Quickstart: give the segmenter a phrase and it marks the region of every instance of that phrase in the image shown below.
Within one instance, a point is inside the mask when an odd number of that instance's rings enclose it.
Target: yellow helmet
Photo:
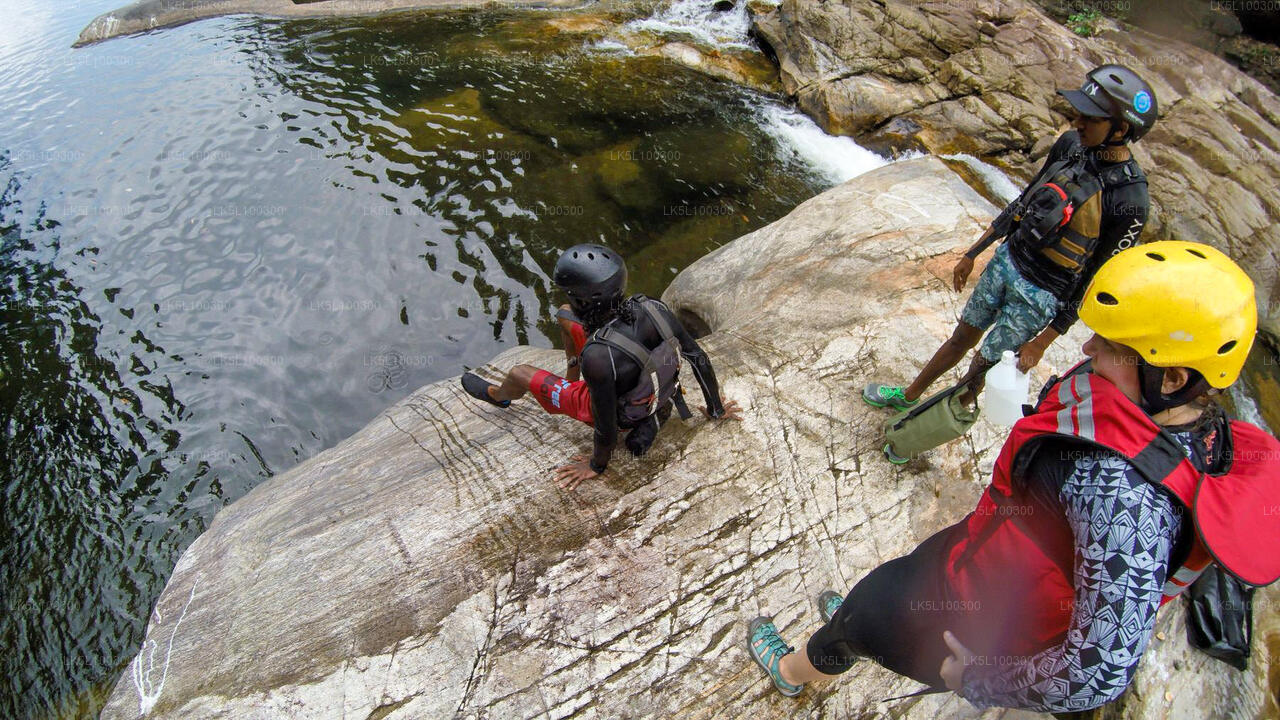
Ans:
[[[1108,259],[1098,270],[1083,297],[1078,317],[1099,335],[1111,341],[1133,348],[1148,364],[1159,367],[1187,367],[1198,371],[1213,388],[1227,388],[1237,379],[1253,343],[1258,322],[1253,282],[1242,269],[1224,253],[1205,244],[1180,241],[1159,241],[1129,248]]]

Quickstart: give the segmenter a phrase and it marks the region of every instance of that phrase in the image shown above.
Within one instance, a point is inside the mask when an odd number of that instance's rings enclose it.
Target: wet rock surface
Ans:
[[[1023,0],[994,0],[963,3],[898,1],[849,5],[811,0],[784,0],[776,9],[754,6],[754,28],[777,55],[784,90],[829,132],[852,135],[873,146],[922,149],[936,153],[967,153],[993,160],[1021,179],[1028,179],[1064,125],[1068,106],[1054,91],[1079,86],[1086,71],[1103,62],[1127,63],[1154,86],[1162,115],[1155,129],[1135,147],[1135,154],[1149,177],[1153,212],[1143,239],[1174,238],[1208,243],[1226,251],[1250,272],[1258,287],[1261,327],[1274,339],[1280,334],[1280,209],[1275,190],[1280,180],[1280,102],[1270,90],[1213,54],[1183,42],[1110,23],[1094,37],[1081,38]]]
[[[618,454],[606,475],[569,494],[557,489],[550,471],[592,442],[588,427],[546,414],[528,397],[501,411],[464,395],[455,379],[425,386],[339,445],[268,481],[226,509],[183,555],[154,611],[142,651],[115,688],[103,718],[538,717],[901,717],[918,718],[1029,717],[1009,710],[980,713],[951,694],[877,704],[918,687],[866,661],[837,682],[790,700],[779,696],[744,651],[747,622],[757,614],[773,614],[789,641],[800,644],[819,624],[812,597],[825,588],[846,589],[873,568],[962,517],[975,505],[1004,434],[981,420],[971,435],[897,469],[881,459],[879,429],[887,415],[861,404],[856,391],[866,379],[905,380],[949,333],[964,298],[948,289],[950,267],[996,210],[936,158],[888,165],[813,198],[784,218],[701,258],[677,277],[663,297],[685,317],[697,318],[712,331],[703,340],[728,396],[745,407],[742,422],[672,421],[642,460]],[[1280,633],[1273,589],[1258,596],[1254,664],[1241,674],[1186,647],[1180,607],[1166,610],[1130,693],[1106,711],[1109,717],[1261,717],[1276,711],[1265,684],[1275,662],[1263,653]],[[520,361],[560,369],[562,352],[524,347],[505,352],[479,370],[491,378]],[[1079,357],[1080,327],[1050,349],[1036,373],[1041,379]]]

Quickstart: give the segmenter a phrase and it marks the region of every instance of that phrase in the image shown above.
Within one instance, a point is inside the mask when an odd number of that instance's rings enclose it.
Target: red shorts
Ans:
[[[593,417],[589,392],[585,381],[572,382],[544,370],[539,370],[534,374],[530,386],[530,391],[540,404],[548,413],[566,415],[593,426]]]
[[[571,382],[547,371],[539,370],[532,378],[530,390],[539,403],[548,413],[565,415],[591,425],[594,420],[591,408],[589,392],[585,381]],[[585,329],[580,323],[570,322],[568,328],[574,356],[580,356],[588,338]]]

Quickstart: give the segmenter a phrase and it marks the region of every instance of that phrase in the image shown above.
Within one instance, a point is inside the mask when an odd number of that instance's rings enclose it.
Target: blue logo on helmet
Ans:
[[[1133,102],[1134,108],[1140,113],[1146,113],[1151,109],[1152,101],[1150,94],[1145,91],[1140,91],[1135,96]]]

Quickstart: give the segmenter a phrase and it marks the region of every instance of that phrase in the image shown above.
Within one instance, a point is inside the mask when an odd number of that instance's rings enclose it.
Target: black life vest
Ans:
[[[612,320],[592,334],[587,343],[602,343],[631,357],[642,369],[636,387],[618,396],[618,417],[621,425],[635,426],[648,419],[669,402],[674,402],[682,418],[689,418],[688,411],[683,402],[679,378],[682,361],[679,341],[669,322],[656,308],[660,302],[638,294],[633,299],[658,330],[661,340],[655,348],[648,348],[624,333],[616,326],[617,320]]]
[[[1001,214],[1010,219],[1008,234],[1010,242],[1022,244],[1043,254],[1049,261],[1074,273],[1080,273],[1098,243],[1102,218],[1102,190],[1147,181],[1134,159],[1097,170],[1083,148],[1077,145],[1062,158],[1046,167],[1023,193]]]

